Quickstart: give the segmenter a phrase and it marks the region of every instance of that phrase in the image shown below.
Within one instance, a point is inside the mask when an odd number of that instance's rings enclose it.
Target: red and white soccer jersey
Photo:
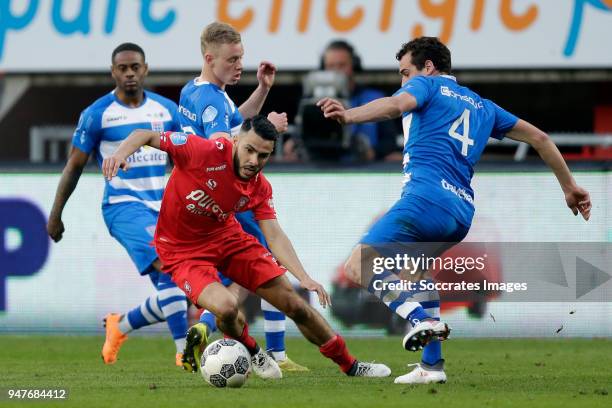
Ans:
[[[258,243],[256,239],[245,232],[235,218],[234,213],[238,211],[252,210],[256,220],[276,219],[276,214],[273,206],[271,185],[261,173],[246,182],[235,175],[232,151],[233,143],[226,139],[208,140],[198,136],[168,131],[161,136],[160,149],[167,152],[174,162],[174,167],[164,193],[155,236],[155,244],[164,272],[172,274],[172,278],[194,302],[202,290],[213,281],[218,281],[217,270],[222,270],[226,276],[252,291],[267,281],[284,273],[285,269],[278,265],[268,250]]]

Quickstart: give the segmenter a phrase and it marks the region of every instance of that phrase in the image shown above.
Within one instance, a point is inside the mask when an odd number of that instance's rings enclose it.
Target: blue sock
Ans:
[[[185,294],[172,282],[169,275],[160,272],[158,281],[156,286],[158,291],[158,300],[159,306],[164,316],[176,345],[177,353],[182,352],[186,345],[185,339],[188,327],[187,318],[187,303]]]
[[[436,340],[429,343],[423,350],[422,358],[422,362],[428,365],[434,365],[438,363],[442,358],[441,341]],[[426,302],[420,302],[426,313],[428,313],[434,319],[439,321],[440,311],[440,301],[430,301]]]
[[[204,324],[207,326],[208,330],[208,335],[214,333],[217,329],[215,320],[215,316],[209,311],[208,310],[204,310],[201,315],[199,321],[199,322]]]
[[[281,312],[269,303],[262,299],[261,302],[261,306],[264,316],[264,326],[266,341],[266,349],[271,352],[273,356],[278,362],[286,359],[285,342],[286,320],[286,316]]]

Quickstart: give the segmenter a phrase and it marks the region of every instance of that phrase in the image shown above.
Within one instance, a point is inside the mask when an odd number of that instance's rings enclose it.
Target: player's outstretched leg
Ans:
[[[442,359],[441,344],[439,340],[433,340],[424,347],[421,363],[411,364],[408,366],[414,366],[413,370],[406,374],[398,377],[393,381],[397,384],[418,384],[441,383],[445,383],[447,379],[444,369],[444,359]],[[432,300],[425,302],[421,302],[421,305],[429,315],[439,322],[440,311],[439,306],[439,300]]]
[[[285,346],[285,336],[286,318],[285,314],[263,299],[261,299],[261,307],[264,317],[264,327],[266,343],[266,349],[276,360],[283,371],[300,372],[309,371],[308,368],[296,363],[287,357]],[[236,213],[236,219],[238,220],[245,232],[255,237],[259,243],[269,250],[265,237],[255,218],[252,211]]]
[[[447,324],[436,319],[427,312],[420,302],[429,307],[428,302],[440,300],[437,291],[422,292],[388,288],[402,287],[400,277],[387,270],[375,274],[368,268],[362,268],[362,265],[373,265],[372,260],[379,255],[373,248],[362,245],[357,245],[345,265],[345,271],[347,278],[360,285],[382,301],[391,310],[410,323],[413,327],[404,338],[402,342],[403,347],[409,351],[419,351],[433,341],[442,341],[447,339],[451,330]]]
[[[417,384],[446,381],[446,375],[444,371],[444,362],[442,358],[440,342],[447,339],[451,331],[447,324],[440,321],[439,308],[439,295],[437,291],[419,292],[413,292],[406,290],[384,290],[381,286],[382,281],[390,287],[401,287],[399,278],[396,274],[386,271],[374,275],[370,269],[363,270],[362,266],[372,264],[372,258],[379,255],[373,249],[359,245],[354,250],[345,266],[345,272],[350,279],[359,284],[378,298],[393,311],[412,325],[411,330],[403,337],[402,344],[407,351],[417,351],[423,349],[422,362],[408,374],[396,378],[395,382],[403,384]]]
[[[163,317],[166,321],[171,334],[175,343],[176,351],[176,365],[180,367],[182,364],[183,351],[186,346],[186,334],[188,326],[187,319],[187,302],[185,294],[176,285],[166,273],[156,271],[151,274],[151,279],[156,287],[157,291],[159,307]],[[157,259],[154,264],[157,267],[161,267]]]
[[[123,314],[110,313],[105,316],[103,323],[105,328],[106,336],[102,351],[102,358],[105,364],[115,364],[119,351],[122,345],[127,339],[130,332],[145,326],[164,321],[163,316],[158,304],[157,294],[148,298],[140,305],[131,310],[127,313]]]
[[[297,363],[290,359],[287,355],[285,347],[286,315],[280,311],[264,299],[261,299],[261,307],[264,317],[264,327],[266,342],[266,351],[272,355],[283,371],[292,372],[302,372],[309,371],[308,368]]]
[[[256,293],[283,312],[294,321],[306,339],[318,346],[322,354],[336,363],[344,373],[350,376],[377,377],[385,377],[390,375],[391,371],[386,365],[373,363],[361,362],[350,354],[343,338],[334,332],[325,319],[299,296],[286,277],[282,275],[272,279],[257,288]]]

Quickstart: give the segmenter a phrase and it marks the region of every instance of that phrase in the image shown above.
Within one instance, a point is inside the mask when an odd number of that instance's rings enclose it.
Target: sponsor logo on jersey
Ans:
[[[166,153],[157,149],[147,146],[142,146],[125,160],[130,164],[138,163],[165,164],[167,157]]]
[[[234,208],[235,211],[239,211],[246,206],[246,205],[249,201],[249,198],[246,196],[241,196],[240,198],[235,205]]]
[[[472,105],[474,108],[479,109],[483,108],[483,104],[482,101],[480,101],[476,102],[472,97],[464,95],[461,95],[455,92],[448,87],[446,86],[441,86],[440,89],[442,95],[444,96],[451,97],[457,99],[459,99]]]
[[[227,164],[224,164],[216,166],[206,168],[206,172],[213,172],[225,170],[227,168]]]
[[[188,281],[185,281],[183,287],[184,285],[184,288],[187,293],[191,293],[191,290],[192,292],[191,286]]]
[[[170,135],[170,139],[173,145],[177,146],[185,144],[187,141],[188,136],[184,133],[180,132],[174,132]]]
[[[461,199],[466,201],[473,205],[474,204],[473,199],[463,188],[458,188],[452,184],[448,183],[445,179],[442,179],[441,182],[442,187],[447,190],[451,192]]]
[[[215,180],[211,179],[209,179],[206,184],[211,190],[214,190],[217,186],[217,182]]]
[[[217,219],[218,221],[223,222],[227,220],[230,214],[224,212],[211,196],[209,196],[204,190],[194,190],[186,196],[186,200],[191,200],[195,202],[187,204],[186,209],[191,213],[197,215],[202,215]]]
[[[217,140],[216,142],[215,140],[215,143],[217,147],[219,150],[223,150],[224,149],[224,145],[221,141]]]
[[[189,119],[193,122],[195,122],[197,117],[195,113],[193,113],[182,105],[179,105],[178,111]]]
[[[109,117],[105,118],[105,119],[107,123],[122,120],[126,120],[129,118],[124,114],[120,114],[122,115],[111,117]]]
[[[211,122],[216,118],[218,113],[217,109],[214,106],[210,105],[205,108],[205,109],[202,114],[202,121],[205,123]]]

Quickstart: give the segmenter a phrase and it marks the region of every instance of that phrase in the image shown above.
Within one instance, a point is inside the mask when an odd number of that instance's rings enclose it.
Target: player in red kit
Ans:
[[[322,354],[337,363],[343,372],[350,376],[383,377],[390,375],[390,369],[386,365],[361,362],[350,355],[342,337],[334,332],[325,319],[298,295],[284,274],[288,270],[297,278],[303,288],[317,293],[320,304],[324,307],[330,303],[329,295],[322,286],[309,277],[298,258],[292,245],[277,221],[272,199],[272,186],[260,172],[271,156],[278,134],[271,122],[259,115],[245,121],[238,135],[231,141],[225,138],[207,140],[197,136],[174,132],[160,133],[143,130],[134,131],[103,164],[103,174],[110,179],[127,166],[126,158],[145,144],[166,151],[172,159],[175,166],[165,190],[155,236],[156,248],[164,270],[192,301],[216,315],[218,328],[225,334],[243,343],[250,352],[255,373],[264,378],[281,378],[282,374],[276,362],[259,347],[248,331],[248,326],[243,315],[239,310],[236,297],[221,284],[216,270],[224,270],[224,275],[266,300],[292,319],[306,338],[319,347]],[[242,229],[235,218],[234,212],[252,210],[268,243],[270,252]]]

